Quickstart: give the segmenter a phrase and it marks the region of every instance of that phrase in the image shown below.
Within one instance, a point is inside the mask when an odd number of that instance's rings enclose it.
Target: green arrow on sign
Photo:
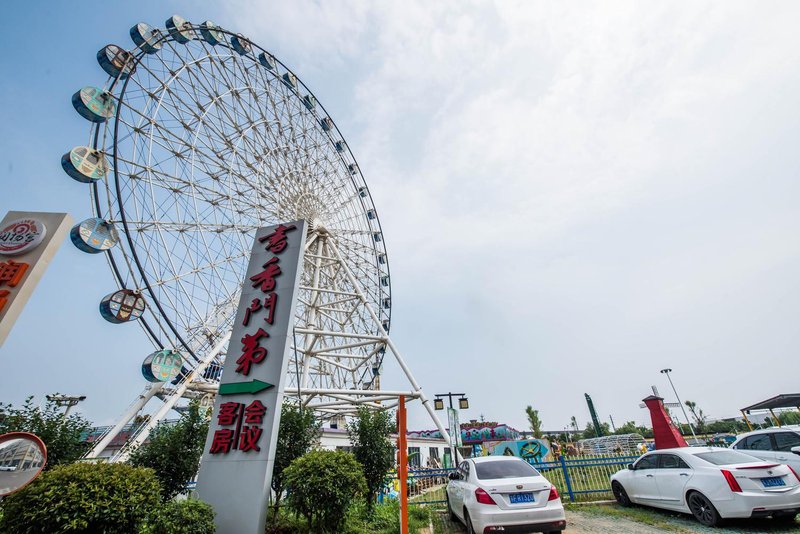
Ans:
[[[273,387],[274,385],[255,379],[249,382],[243,382],[220,384],[219,389],[219,395],[245,394],[244,393],[254,394]]]

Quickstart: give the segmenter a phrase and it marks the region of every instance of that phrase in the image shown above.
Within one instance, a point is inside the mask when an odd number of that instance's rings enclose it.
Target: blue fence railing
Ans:
[[[541,462],[529,462],[547,478],[555,486],[563,498],[568,498],[570,502],[610,499],[614,496],[611,491],[610,476],[638,459],[639,455],[619,455],[617,456],[600,456],[560,457],[557,461]],[[427,504],[441,505],[446,502],[446,487],[449,474],[455,469],[422,469],[409,471],[408,481],[409,503],[419,505]],[[386,493],[390,497],[394,497],[399,486],[396,476],[389,481]]]

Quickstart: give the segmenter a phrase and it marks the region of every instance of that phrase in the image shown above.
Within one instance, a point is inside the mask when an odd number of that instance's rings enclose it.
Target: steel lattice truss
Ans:
[[[157,393],[166,403],[153,420],[161,418],[182,396],[215,391],[256,228],[302,218],[309,224],[287,393],[327,415],[350,413],[360,403],[376,406],[389,396],[378,394],[380,368],[387,349],[391,304],[389,269],[379,220],[360,169],[337,127],[310,91],[285,65],[247,39],[216,27],[223,39],[215,46],[201,37],[200,26],[186,24],[186,33],[194,38],[183,44],[163,31],[155,42],[161,48],[154,53],[131,48],[130,76],[110,77],[105,88],[116,101],[116,116],[92,128],[92,146],[105,154],[110,170],[92,189],[94,215],[113,223],[120,234],[119,245],[106,253],[119,286],[141,292],[149,306],[140,322],[156,347],[177,349],[185,356],[187,371],[183,380],[175,385],[156,385],[134,402],[137,406]],[[416,392],[419,388],[404,363],[400,362]],[[235,38],[250,50],[236,50]]]

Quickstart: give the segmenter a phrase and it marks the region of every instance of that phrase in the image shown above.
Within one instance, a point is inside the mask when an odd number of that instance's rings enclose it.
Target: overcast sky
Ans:
[[[68,211],[78,221],[90,216],[88,190],[60,171],[59,156],[87,139],[88,127],[68,102],[78,88],[105,82],[94,53],[109,42],[131,47],[128,29],[139,20],[160,26],[175,12],[196,23],[209,19],[268,48],[302,78],[332,115],[361,165],[382,222],[392,273],[392,336],[427,393],[467,392],[472,406],[461,419],[484,417],[525,429],[525,405],[537,407],[547,429],[563,429],[574,414],[582,427],[590,418],[582,394],[590,393],[602,419],[648,421],[639,404],[654,383],[671,402],[673,395],[659,369],[670,366],[680,396],[695,401],[711,417],[733,416],[744,406],[779,393],[798,392],[800,371],[800,238],[800,149],[800,4],[793,2],[372,2],[134,2],[95,9],[45,1],[13,4],[0,37],[0,139],[0,210]],[[142,388],[141,359],[152,349],[137,325],[111,325],[100,318],[96,303],[115,286],[106,262],[64,244],[0,352],[0,401],[20,403],[25,396],[56,392],[88,395],[80,410],[96,423],[112,423]],[[391,390],[404,384],[397,366],[387,366],[382,386]],[[410,419],[413,428],[432,427],[424,412],[415,406]]]

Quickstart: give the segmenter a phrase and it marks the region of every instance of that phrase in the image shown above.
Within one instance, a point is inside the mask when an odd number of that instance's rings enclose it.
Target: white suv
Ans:
[[[800,473],[800,426],[794,425],[758,430],[743,434],[737,437],[731,448],[739,450],[757,458],[776,463],[790,465],[796,472]]]

